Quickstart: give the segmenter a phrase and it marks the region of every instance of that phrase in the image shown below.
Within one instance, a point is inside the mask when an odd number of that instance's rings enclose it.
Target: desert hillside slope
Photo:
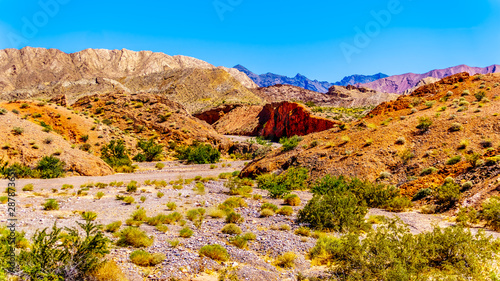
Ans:
[[[401,96],[395,101],[383,103],[377,107],[366,117],[343,128],[335,127],[329,130],[309,135],[293,150],[286,152],[277,151],[263,158],[250,163],[242,172],[245,177],[285,169],[291,166],[301,166],[309,168],[314,180],[326,174],[354,176],[374,181],[381,181],[399,186],[404,194],[411,197],[418,189],[441,185],[446,177],[450,176],[456,179],[473,182],[474,187],[463,200],[479,192],[474,202],[489,195],[498,193],[495,176],[500,174],[498,162],[500,138],[500,102],[498,98],[500,94],[500,75],[496,74],[470,76],[465,72],[422,87],[409,96]],[[466,161],[474,155],[479,155],[478,166],[472,166],[471,161]],[[436,168],[438,172],[424,175],[423,170],[432,167]],[[420,123],[431,124],[427,131],[425,126]],[[450,163],[451,158],[459,161],[455,164]]]

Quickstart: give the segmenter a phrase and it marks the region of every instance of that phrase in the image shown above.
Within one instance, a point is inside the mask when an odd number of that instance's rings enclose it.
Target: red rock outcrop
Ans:
[[[316,132],[327,130],[335,126],[338,122],[320,117],[312,116],[309,110],[301,104],[284,101],[260,106],[230,106],[215,108],[199,114],[195,116],[211,124],[218,133],[228,135],[262,136],[277,139],[285,136],[288,137],[295,135],[301,136]],[[232,107],[233,109],[227,112],[225,112]],[[217,122],[212,122],[218,118]]]
[[[295,135],[301,136],[316,132],[327,130],[333,127],[338,123],[324,118],[312,116],[309,110],[300,104],[288,102],[281,102],[266,105],[259,116],[261,120],[266,120],[264,127],[260,135],[267,137],[274,138],[289,137]]]

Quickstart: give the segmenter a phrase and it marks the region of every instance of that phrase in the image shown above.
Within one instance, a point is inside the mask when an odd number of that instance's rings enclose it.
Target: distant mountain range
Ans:
[[[469,75],[495,73],[500,72],[500,65],[492,65],[484,68],[476,67],[470,67],[466,65],[461,65],[443,69],[435,70],[422,74],[407,73],[405,74],[391,76],[367,83],[360,83],[355,86],[370,88],[380,92],[401,94],[408,90],[415,88],[419,82],[425,78],[431,77],[441,79],[458,73],[465,72],[471,74]]]
[[[236,65],[234,68],[244,73],[260,87],[266,87],[278,84],[283,84],[301,87],[305,89],[323,93],[327,93],[331,86],[345,86],[371,82],[383,78],[388,77],[387,75],[380,73],[373,75],[357,75],[347,76],[338,82],[332,83],[325,81],[312,80],[298,73],[295,77],[289,77],[272,73],[257,75],[241,65]]]
[[[497,73],[500,72],[500,65],[492,65],[484,68],[478,67],[472,67],[465,65],[461,65],[442,69],[434,70],[421,74],[409,73],[398,75],[390,76],[380,73],[373,75],[354,75],[348,76],[338,82],[332,83],[323,81],[312,80],[298,73],[294,78],[271,73],[258,75],[250,71],[243,66],[238,65],[233,68],[246,74],[254,82],[260,87],[266,87],[278,84],[284,84],[301,87],[305,89],[323,93],[327,93],[331,86],[344,86],[353,85],[359,87],[369,88],[384,93],[408,94],[421,85],[434,82],[427,78],[434,78],[438,80],[458,73],[465,72],[469,73],[470,75],[479,74]]]

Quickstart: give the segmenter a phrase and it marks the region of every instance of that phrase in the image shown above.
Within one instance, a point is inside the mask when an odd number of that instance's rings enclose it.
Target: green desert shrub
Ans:
[[[458,163],[462,160],[462,157],[459,155],[457,155],[447,160],[445,164],[448,165],[454,165]]]
[[[105,231],[114,233],[115,232],[121,227],[122,223],[121,221],[116,221],[111,223],[107,225],[106,224]]]
[[[236,234],[241,234],[242,232],[241,228],[237,225],[233,223],[228,223],[230,224],[226,224],[221,230],[222,233],[227,234],[233,235]]]
[[[85,223],[78,223],[78,228],[66,228],[63,236],[63,229],[54,225],[51,232],[47,232],[47,228],[41,230],[37,230],[33,236],[31,247],[21,250],[18,254],[17,262],[19,271],[26,280],[70,280],[66,277],[71,276],[71,280],[85,280],[95,271],[102,267],[106,262],[105,257],[109,252],[109,241],[104,235],[97,224],[89,221]]]
[[[281,208],[277,211],[277,215],[278,214],[286,216],[291,216],[293,213],[293,208],[292,208],[288,206],[285,206]]]
[[[295,267],[295,260],[297,259],[297,255],[293,252],[287,252],[282,255],[276,258],[274,262],[275,265],[280,267],[287,268],[291,268]]]
[[[477,223],[479,219],[478,212],[472,207],[462,207],[457,214],[456,219],[457,224],[458,224],[465,227],[469,227],[473,224]]]
[[[230,243],[235,246],[241,249],[246,249],[248,244],[248,240],[246,239],[242,236],[237,235],[231,238],[230,239]]]
[[[289,138],[287,137],[282,137],[279,142],[282,144],[282,151],[286,152],[291,150],[298,146],[298,145],[303,138],[295,135]]]
[[[307,188],[306,180],[309,178],[308,171],[306,168],[294,167],[290,167],[287,171],[282,173],[279,175],[272,174],[262,175],[257,177],[258,187],[268,191],[270,197],[275,198],[281,198],[285,196],[294,190],[302,190]]]
[[[212,217],[213,218],[221,218],[225,216],[225,212],[224,211],[217,208],[209,208],[208,212],[208,216]]]
[[[500,230],[500,197],[496,196],[493,196],[486,200],[482,205],[483,209],[480,218],[486,221],[488,227],[492,229],[497,231]]]
[[[187,160],[188,163],[200,164],[204,164],[217,163],[220,159],[221,153],[215,148],[208,144],[198,144],[193,146],[187,147],[182,147],[177,149],[177,157],[182,160]]]
[[[301,202],[300,197],[298,195],[294,194],[290,194],[284,197],[284,203],[291,206],[299,206]]]
[[[127,184],[127,189],[126,187],[127,192],[132,192],[132,193],[137,191],[138,187],[138,185],[137,181],[132,180],[132,181]]]
[[[438,169],[433,167],[431,167],[423,169],[420,175],[422,176],[429,175],[438,171]]]
[[[192,231],[189,227],[186,227],[182,228],[179,232],[179,236],[185,238],[189,238],[194,234],[193,229]]]
[[[137,148],[141,150],[142,150],[142,152],[137,154],[133,159],[140,162],[145,162],[143,161],[150,162],[155,161],[160,159],[161,156],[163,151],[163,147],[161,144],[157,144],[152,137],[149,141],[141,140],[137,143]]]
[[[212,244],[214,245],[206,245],[201,248],[200,247],[199,254],[201,257],[205,256],[211,259],[219,261],[226,261],[229,259],[229,255],[226,249],[222,246],[217,244]]]
[[[86,211],[81,214],[82,218],[83,219],[87,221],[95,221],[97,217],[97,213],[90,211]]]
[[[38,163],[36,169],[42,179],[47,179],[62,177],[64,174],[64,170],[65,162],[64,162],[57,158],[53,156],[44,156]]]
[[[97,198],[95,199],[101,199],[105,194],[102,192],[98,192],[95,197]]]
[[[161,263],[166,257],[165,255],[161,253],[157,253],[151,254],[148,252],[141,250],[137,250],[133,252],[132,252],[129,257],[132,262],[133,263],[140,266],[154,266]]]
[[[34,185],[32,184],[28,184],[24,186],[22,190],[25,191],[33,191],[34,187]]]
[[[432,195],[433,192],[432,189],[428,188],[425,188],[418,190],[416,194],[413,196],[412,201],[417,201],[427,197],[431,195]]]
[[[426,117],[421,117],[417,120],[419,120],[419,122],[417,126],[415,127],[418,129],[422,132],[424,132],[428,131],[433,123],[433,122],[430,118]]]
[[[459,200],[461,195],[460,192],[460,187],[452,181],[446,181],[443,185],[439,186],[435,191],[433,196],[439,206],[441,210],[446,210],[454,206]]]
[[[143,231],[135,227],[131,227],[129,226],[121,231],[119,234],[119,238],[116,245],[124,247],[131,246],[136,248],[147,247],[151,246],[153,243],[153,238],[148,237],[146,233]]]
[[[275,212],[271,209],[269,209],[265,208],[267,209],[262,209],[260,213],[260,216],[263,217],[267,217],[274,216],[275,214]]]
[[[268,209],[273,210],[271,211],[276,212],[278,209],[279,208],[275,205],[271,203],[266,202],[261,205],[261,210]]]
[[[166,205],[168,209],[173,211],[176,210],[177,206],[175,202],[168,202]]]
[[[44,210],[58,210],[59,208],[59,204],[57,200],[55,199],[47,199],[45,203],[43,204]]]
[[[244,219],[241,215],[241,214],[233,212],[231,212],[227,214],[225,220],[226,223],[241,223],[245,220]]]
[[[302,226],[297,229],[296,229],[294,233],[297,235],[302,236],[308,237],[311,236],[311,233],[309,228],[307,227]]]
[[[462,227],[450,227],[442,228],[436,227],[431,231],[413,235],[408,228],[394,221],[390,221],[379,226],[373,231],[369,232],[362,239],[357,233],[350,233],[339,238],[328,236],[319,238],[315,246],[310,250],[309,255],[314,264],[331,264],[331,275],[339,280],[451,280],[483,280],[482,269],[485,263],[493,258],[498,251],[498,247],[482,232],[475,235]],[[486,271],[484,275],[490,275]]]
[[[103,146],[101,149],[101,158],[108,164],[117,171],[131,172],[135,169],[132,168],[132,162],[129,156],[123,140],[111,140],[108,144]]]

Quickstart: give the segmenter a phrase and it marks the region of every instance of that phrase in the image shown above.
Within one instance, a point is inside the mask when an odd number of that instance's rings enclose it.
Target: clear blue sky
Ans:
[[[99,48],[161,51],[171,55],[181,54],[198,58],[214,64],[231,67],[239,63],[258,73],[272,72],[292,76],[299,72],[313,79],[325,80],[334,82],[349,74],[371,74],[382,72],[390,75],[411,72],[421,73],[432,69],[464,64],[475,66],[486,66],[500,62],[500,0],[451,1],[425,0],[353,0],[349,1],[245,0],[120,1],[70,0],[12,1],[0,0],[0,48],[7,48],[29,46],[61,49],[66,52],[73,52],[88,48]],[[360,29],[367,40],[355,40]],[[385,15],[378,19],[374,14]]]

